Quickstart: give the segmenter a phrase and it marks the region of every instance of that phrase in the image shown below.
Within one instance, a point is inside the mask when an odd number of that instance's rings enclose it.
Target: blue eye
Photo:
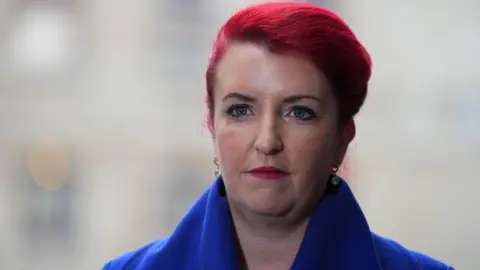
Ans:
[[[311,109],[302,107],[296,107],[291,110],[288,115],[289,116],[299,120],[308,120],[312,119],[316,117],[315,113]]]
[[[251,111],[248,105],[234,105],[229,108],[228,109],[226,113],[230,116],[236,118],[248,116],[251,114]]]

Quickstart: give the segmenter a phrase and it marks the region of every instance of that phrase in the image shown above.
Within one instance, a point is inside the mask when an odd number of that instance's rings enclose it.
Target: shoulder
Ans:
[[[104,265],[103,270],[111,270],[144,269],[148,269],[160,254],[164,247],[167,239],[162,239],[148,244],[142,247],[122,255],[110,261]]]
[[[198,256],[196,248],[199,244],[197,239],[199,235],[192,229],[189,233],[174,233],[167,237],[150,243],[144,246],[113,259],[103,266],[102,270],[143,270],[166,269],[195,269],[196,265],[196,259]]]
[[[454,270],[454,268],[444,263],[426,255],[406,248],[400,244],[390,239],[379,236],[380,235],[373,234],[373,238],[377,253],[382,266],[386,270],[401,270],[405,269],[418,270]]]

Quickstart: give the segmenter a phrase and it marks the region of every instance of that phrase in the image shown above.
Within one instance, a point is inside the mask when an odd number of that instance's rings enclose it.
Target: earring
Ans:
[[[332,172],[330,180],[330,185],[334,187],[336,187],[340,185],[341,181],[340,176],[339,178],[336,174],[338,170],[338,167],[333,167],[332,170]]]
[[[219,162],[217,158],[215,157],[214,157],[213,161],[216,166],[216,168],[214,174],[215,178],[219,178],[221,175],[221,173],[219,169]]]

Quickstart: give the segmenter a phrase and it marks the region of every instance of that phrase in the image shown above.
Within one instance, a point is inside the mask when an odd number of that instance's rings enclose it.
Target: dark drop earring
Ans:
[[[332,170],[329,181],[328,185],[328,189],[333,192],[336,192],[341,183],[341,178],[336,174],[338,170],[338,167],[333,167]]]

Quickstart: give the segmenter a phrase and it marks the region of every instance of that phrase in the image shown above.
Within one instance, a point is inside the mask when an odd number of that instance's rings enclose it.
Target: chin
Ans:
[[[273,216],[281,216],[287,214],[292,207],[292,204],[287,202],[285,198],[269,199],[266,197],[261,198],[248,198],[245,202],[245,204],[250,211],[258,215]]]

